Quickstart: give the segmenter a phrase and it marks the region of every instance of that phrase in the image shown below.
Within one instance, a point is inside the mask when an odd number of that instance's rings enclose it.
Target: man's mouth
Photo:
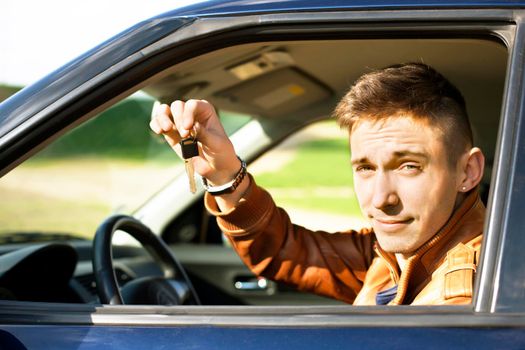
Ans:
[[[404,219],[393,219],[389,218],[387,219],[373,218],[373,221],[374,219],[376,225],[373,225],[378,229],[379,229],[383,231],[392,231],[390,232],[396,231],[405,227],[413,221],[413,219],[412,218]]]

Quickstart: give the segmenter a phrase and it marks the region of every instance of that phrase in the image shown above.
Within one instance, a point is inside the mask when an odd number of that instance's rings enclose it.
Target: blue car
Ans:
[[[416,349],[525,349],[525,214],[525,1],[311,1],[211,0],[178,9],[140,23],[95,48],[0,103],[0,349]],[[352,188],[347,139],[330,118],[335,105],[356,78],[369,70],[403,62],[424,62],[436,68],[463,91],[477,144],[488,159],[480,191],[488,209],[472,305],[459,306],[354,306],[301,291],[254,275],[244,266],[203,204],[204,187],[198,182],[196,194],[190,193],[184,165],[162,139],[150,131],[148,124],[158,105],[178,99],[208,99],[215,107],[240,156],[249,163],[249,170],[300,225],[334,231],[364,225]]]

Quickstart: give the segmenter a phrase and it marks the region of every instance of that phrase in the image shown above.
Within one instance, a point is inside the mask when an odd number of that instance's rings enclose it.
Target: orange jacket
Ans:
[[[423,305],[465,304],[471,302],[474,276],[479,257],[485,209],[477,193],[473,190],[440,231],[409,258],[402,275],[394,255],[384,252],[377,243],[374,232],[370,229],[333,233],[308,230],[300,226],[292,224],[286,212],[276,206],[270,194],[256,185],[252,177],[250,186],[237,206],[229,212],[220,213],[212,196],[205,195],[205,204],[209,211],[216,216],[220,228],[227,236],[245,264],[257,275],[296,286],[299,290],[312,292],[358,305],[375,305],[377,293],[397,285],[397,295],[388,305],[412,304]]]

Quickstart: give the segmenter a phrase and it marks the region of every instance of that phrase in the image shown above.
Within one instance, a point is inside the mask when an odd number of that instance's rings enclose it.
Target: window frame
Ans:
[[[64,95],[57,98],[52,106],[32,116],[24,122],[25,129],[10,134],[4,141],[9,143],[11,152],[0,157],[0,164],[4,173],[60,134],[92,116],[112,103],[144,86],[153,76],[173,64],[208,51],[235,44],[269,39],[282,40],[305,37],[370,36],[422,35],[421,26],[428,35],[460,36],[495,35],[506,43],[510,54],[499,134],[492,189],[489,198],[488,217],[476,295],[471,306],[445,307],[415,307],[411,306],[391,307],[247,307],[161,307],[69,305],[37,303],[0,302],[0,322],[24,324],[151,325],[287,326],[292,327],[419,326],[432,327],[453,326],[469,327],[486,326],[524,326],[524,317],[507,317],[498,313],[504,306],[505,299],[500,299],[502,285],[494,292],[490,287],[499,283],[502,273],[514,273],[505,269],[505,250],[512,236],[509,232],[509,208],[514,201],[509,201],[513,183],[506,172],[516,163],[518,151],[515,141],[523,114],[524,58],[520,53],[524,39],[523,10],[452,10],[430,10],[306,12],[199,18],[135,53],[132,59],[120,61]],[[37,124],[43,120],[53,120],[44,126]],[[523,306],[516,311],[516,316],[524,311]],[[325,27],[321,31],[314,24]]]
[[[491,191],[488,211],[482,255],[482,267],[476,288],[479,292],[474,304],[476,312],[503,312],[519,314],[525,312],[525,307],[523,289],[525,265],[520,253],[525,249],[525,243],[520,237],[518,227],[522,227],[525,223],[521,217],[519,208],[523,208],[523,189],[519,179],[525,172],[522,161],[523,155],[521,144],[525,130],[523,121],[525,114],[524,103],[525,75],[524,71],[525,59],[521,53],[525,45],[525,24],[521,16],[516,21],[516,33],[513,44],[509,49],[509,60],[504,97],[493,170]]]

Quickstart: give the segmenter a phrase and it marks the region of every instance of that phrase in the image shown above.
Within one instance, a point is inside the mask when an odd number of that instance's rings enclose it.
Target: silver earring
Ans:
[[[466,191],[466,187],[464,185],[461,189],[462,191]]]

